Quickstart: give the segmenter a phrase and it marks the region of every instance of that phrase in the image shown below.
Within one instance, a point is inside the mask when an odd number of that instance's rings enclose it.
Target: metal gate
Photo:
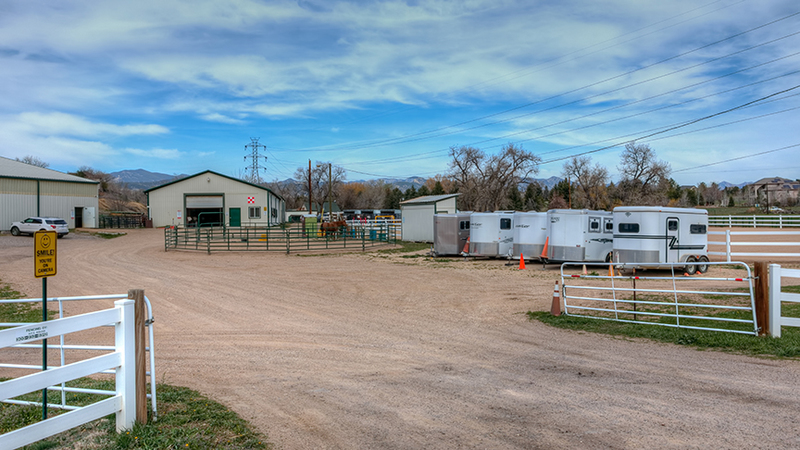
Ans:
[[[567,262],[561,265],[561,295],[563,299],[565,313],[572,316],[682,328],[758,335],[759,330],[756,320],[753,281],[749,266],[741,262],[725,263],[708,263],[708,273],[693,275],[684,272],[685,263],[651,264],[645,272],[640,268],[641,264],[617,264],[602,263],[588,264]],[[712,277],[713,272],[726,272]]]

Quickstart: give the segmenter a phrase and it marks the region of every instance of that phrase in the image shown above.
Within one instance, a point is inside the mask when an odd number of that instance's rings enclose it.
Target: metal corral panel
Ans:
[[[75,227],[74,212],[75,208],[93,208],[96,212],[99,206],[98,195],[99,183],[81,183],[66,181],[55,181],[9,178],[0,178],[0,229],[8,231],[13,221],[19,221],[31,216],[58,217],[65,219],[71,229]],[[84,223],[83,226],[89,228],[97,228],[96,220],[91,223]]]
[[[282,223],[285,216],[285,201],[266,188],[210,171],[206,171],[195,175],[147,190],[149,216],[153,221],[153,225],[157,227],[175,225],[184,225],[187,215],[186,208],[202,208],[206,207],[223,208],[225,224],[230,220],[230,209],[239,208],[242,225],[274,225]],[[204,199],[214,202],[204,206],[195,203]],[[222,204],[218,204],[221,198]]]

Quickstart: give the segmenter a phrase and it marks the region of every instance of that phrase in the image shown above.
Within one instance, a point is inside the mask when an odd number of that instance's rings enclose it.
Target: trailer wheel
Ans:
[[[609,263],[613,261],[613,252],[609,252],[606,257],[605,260],[605,262]]]
[[[700,256],[698,259],[699,264],[698,262],[697,268],[698,272],[702,274],[706,273],[708,271],[709,265],[708,266],[709,259],[705,256]]]
[[[694,256],[690,256],[686,259],[687,264],[684,268],[684,272],[689,275],[694,275],[697,271],[697,266],[696,261],[697,261]]]

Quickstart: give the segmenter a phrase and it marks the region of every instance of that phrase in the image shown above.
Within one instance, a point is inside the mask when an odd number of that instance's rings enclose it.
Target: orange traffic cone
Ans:
[[[584,264],[582,268],[582,274],[584,275],[588,275],[587,268],[585,264]]]
[[[549,236],[548,236],[544,245],[542,253],[540,256],[541,259],[547,259],[548,251]]]
[[[557,316],[561,316],[561,304],[559,290],[558,281],[556,281],[553,296],[551,308],[551,315]]]
[[[524,270],[525,268],[525,264],[524,255],[522,252],[520,255],[520,261],[519,270]]]
[[[463,254],[468,254],[469,252],[469,242],[470,238],[468,237],[465,243],[465,245],[462,251]]]
[[[611,263],[609,266],[609,277],[614,277],[614,273],[613,266]]]

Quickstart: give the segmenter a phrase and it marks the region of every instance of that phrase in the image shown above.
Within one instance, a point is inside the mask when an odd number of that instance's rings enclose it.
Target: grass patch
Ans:
[[[400,247],[396,248],[383,250],[380,250],[376,253],[383,254],[393,254],[408,253],[415,252],[423,250],[428,250],[431,248],[431,244],[427,243],[412,242],[400,241],[395,242]]]
[[[111,415],[30,445],[26,449],[71,448],[80,441],[83,447],[101,450],[122,449],[176,449],[180,448],[205,449],[269,449],[274,448],[263,435],[252,429],[246,421],[220,404],[190,389],[162,384],[158,386],[159,420],[145,425],[137,424],[129,431],[119,434],[115,430],[115,417]],[[41,419],[41,406],[4,405],[0,406],[0,434],[37,422]],[[98,380],[83,378],[67,384],[71,386],[91,389],[114,390],[113,380]],[[87,405],[104,397],[96,395],[67,393],[69,405]],[[60,392],[48,392],[48,402],[60,402]],[[41,394],[28,394],[22,399],[41,402]],[[51,416],[61,412],[52,408]]]
[[[123,236],[127,234],[128,233],[114,233],[98,232],[96,233],[92,233],[96,236],[105,239],[111,239]]]
[[[772,356],[784,358],[800,358],[800,328],[784,327],[781,338],[761,337],[731,333],[686,329],[663,326],[620,322],[562,315],[553,317],[549,312],[537,311],[529,311],[527,314],[530,320],[536,320],[558,328],[634,338],[642,338],[681,345],[688,345],[703,350],[709,349],[758,356]]]

